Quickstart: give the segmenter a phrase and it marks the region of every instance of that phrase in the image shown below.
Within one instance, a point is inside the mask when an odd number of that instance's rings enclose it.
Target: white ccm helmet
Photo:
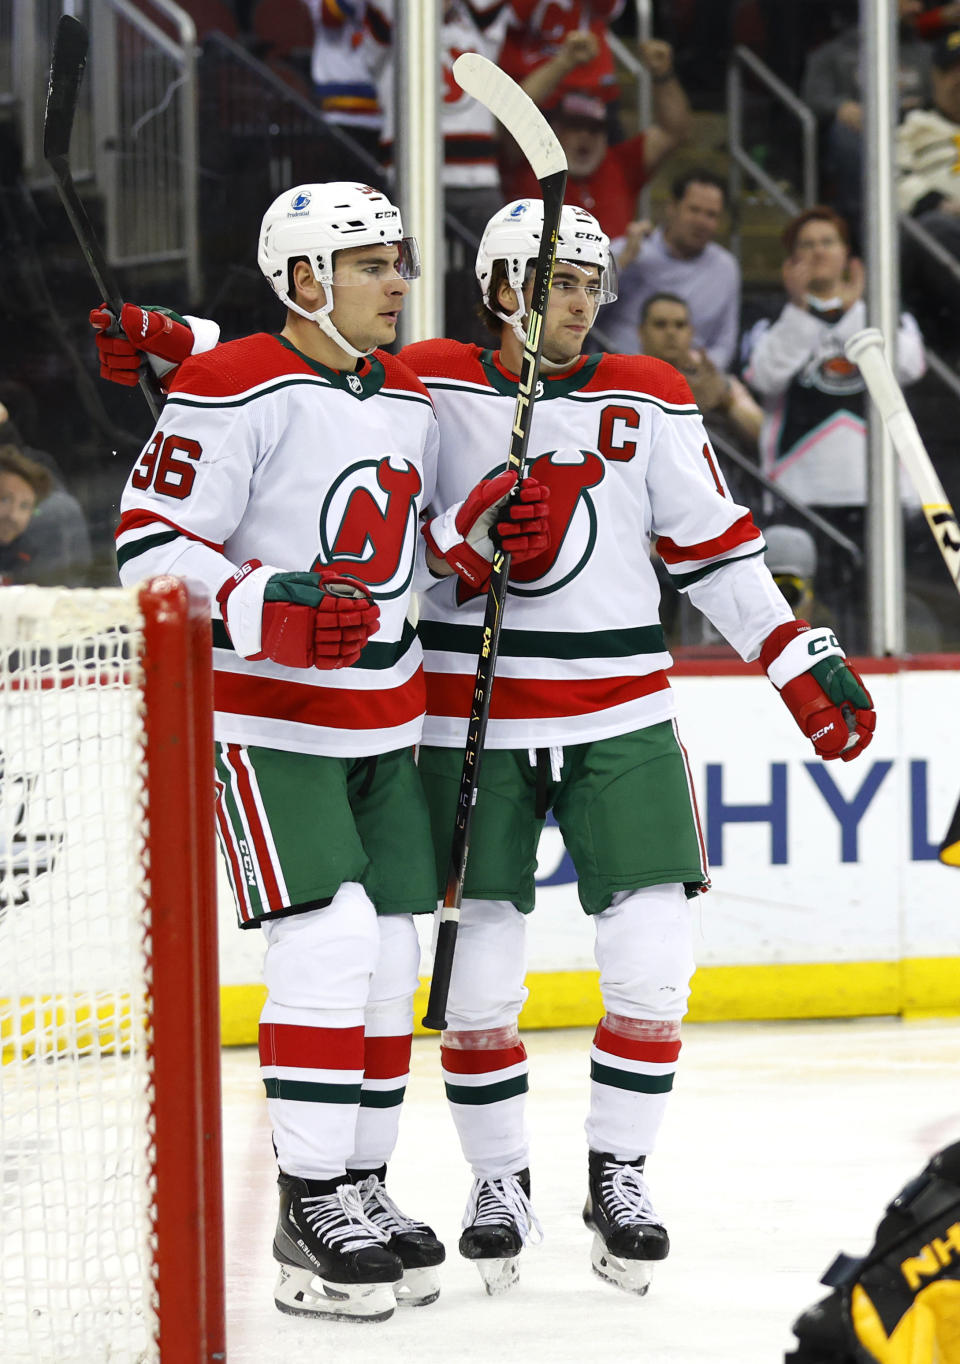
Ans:
[[[419,252],[414,237],[404,237],[400,212],[379,190],[356,181],[299,185],[284,192],[270,205],[262,220],[258,248],[258,264],[274,291],[286,306],[317,325],[344,350],[360,359],[371,351],[359,351],[342,336],[329,316],[334,304],[333,279],[335,251],[347,248],[378,244],[398,244],[400,249],[396,272],[404,279],[416,279],[420,272]],[[318,282],[324,287],[325,306],[312,313],[292,301],[289,291],[289,261],[298,257],[306,257]]]
[[[527,267],[534,262],[539,252],[543,223],[543,202],[535,199],[520,199],[507,204],[490,219],[483,232],[476,261],[476,273],[485,305],[498,317],[509,324],[521,342],[526,338],[522,323],[527,310],[522,296]],[[584,209],[565,204],[561,212],[556,257],[557,262],[598,266],[600,271],[598,304],[613,302],[617,296],[617,273],[608,238],[596,218]],[[504,261],[508,281],[518,298],[518,308],[512,315],[502,312],[490,293],[493,264],[498,260]]]

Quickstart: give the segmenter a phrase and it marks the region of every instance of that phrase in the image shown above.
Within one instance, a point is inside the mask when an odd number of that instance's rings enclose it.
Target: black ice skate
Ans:
[[[415,1306],[431,1304],[439,1295],[441,1285],[435,1268],[445,1260],[445,1248],[429,1226],[403,1214],[385,1189],[386,1165],[368,1173],[350,1172],[351,1177],[358,1186],[365,1217],[388,1236],[387,1248],[400,1260],[403,1270],[403,1280],[394,1288],[397,1304]]]
[[[531,1207],[529,1169],[524,1169],[516,1174],[498,1178],[479,1177],[474,1180],[463,1221],[464,1230],[459,1241],[460,1254],[476,1263],[488,1295],[507,1292],[519,1279],[518,1257],[523,1246],[529,1239],[542,1240],[542,1229]]]
[[[358,1189],[349,1181],[331,1187],[331,1181],[300,1178],[279,1173],[280,1211],[272,1252],[281,1267],[275,1291],[275,1302],[281,1312],[343,1320],[384,1321],[392,1315],[396,1307],[395,1287],[403,1276],[403,1265],[387,1247],[388,1235],[366,1218]]]
[[[628,1292],[642,1296],[647,1292],[652,1276],[652,1262],[665,1259],[669,1251],[669,1238],[652,1205],[647,1185],[642,1176],[645,1157],[632,1161],[619,1161],[609,1154],[589,1151],[589,1191],[583,1214],[584,1223],[596,1233],[592,1248],[592,1267],[597,1276]]]

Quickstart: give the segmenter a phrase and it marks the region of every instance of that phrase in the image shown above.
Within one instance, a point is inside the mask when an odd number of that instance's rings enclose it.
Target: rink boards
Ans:
[[[681,736],[688,750],[711,868],[712,889],[694,905],[697,963],[691,1015],[702,1020],[960,1012],[960,871],[939,864],[935,851],[960,794],[957,657],[863,665],[879,713],[876,739],[856,763],[817,761],[773,689],[753,668],[718,663],[710,674],[679,668],[673,677]],[[25,739],[22,751],[7,737],[0,803],[6,857],[18,846],[0,895],[0,937],[9,949],[19,928],[59,924],[47,949],[55,966],[43,994],[96,992],[104,987],[101,943],[80,932],[91,914],[130,886],[130,874],[102,847],[104,831],[126,824],[131,793],[113,779],[96,782],[83,746],[111,743],[65,695],[44,698],[36,740]],[[547,826],[541,841],[537,908],[529,921],[531,996],[524,1015],[528,1027],[593,1024],[600,1014],[591,924],[579,909],[574,872],[555,824]],[[253,1042],[262,998],[260,933],[238,931],[226,879],[220,874],[220,933],[224,1040]],[[56,799],[35,776],[43,767],[38,749],[54,738],[70,774]],[[429,975],[431,921],[423,920],[424,976]]]
[[[711,866],[712,889],[696,902],[694,939],[698,964],[690,1017],[702,1020],[960,1012],[960,872],[936,861],[936,850],[960,794],[960,659],[940,657],[910,664],[887,660],[862,665],[878,711],[877,737],[857,762],[825,764],[816,758],[768,681],[753,668],[721,663],[709,674],[679,669],[673,676],[681,737],[689,754]],[[556,826],[547,826],[541,842],[537,908],[530,918],[530,997],[523,1016],[527,1027],[594,1024],[601,1013],[590,923],[580,911],[573,869]],[[257,982],[262,948],[258,933],[237,931],[230,899],[221,896],[222,1003],[225,1040],[251,1043],[263,992]],[[422,924],[425,976],[429,974],[430,923]]]

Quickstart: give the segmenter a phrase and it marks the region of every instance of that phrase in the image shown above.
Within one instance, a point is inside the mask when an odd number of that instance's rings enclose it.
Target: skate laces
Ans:
[[[601,1191],[609,1210],[617,1222],[628,1225],[643,1224],[659,1225],[659,1219],[650,1199],[649,1189],[639,1169],[632,1165],[606,1162],[601,1179]]]
[[[311,1231],[330,1246],[338,1246],[345,1251],[360,1250],[374,1243],[386,1243],[389,1235],[367,1218],[358,1187],[345,1182],[330,1194],[301,1198],[299,1202],[304,1220]]]
[[[463,1226],[515,1225],[523,1243],[532,1240],[537,1243],[543,1239],[542,1227],[533,1211],[532,1206],[518,1178],[513,1175],[496,1179],[478,1176],[474,1181],[463,1220]]]
[[[415,1231],[428,1231],[426,1223],[410,1218],[401,1211],[387,1192],[384,1185],[376,1174],[370,1174],[357,1186],[365,1216],[374,1226],[382,1230],[389,1236]]]

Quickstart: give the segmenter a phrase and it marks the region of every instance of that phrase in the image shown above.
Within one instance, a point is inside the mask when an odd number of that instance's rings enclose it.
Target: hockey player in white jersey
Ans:
[[[407,615],[418,558],[420,508],[434,496],[438,433],[432,402],[416,375],[379,347],[393,341],[404,296],[419,271],[416,243],[404,235],[398,209],[369,185],[335,183],[292,188],[267,209],[259,240],[259,264],[287,311],[282,333],[249,336],[186,360],[168,378],[168,402],[124,490],[116,549],[123,582],[170,572],[206,585],[213,608],[217,827],[242,927],[263,930],[267,996],[260,1022],[259,1049],[279,1169],[280,1213],[272,1251],[280,1269],[274,1299],[282,1312],[381,1321],[401,1302],[426,1303],[437,1297],[444,1249],[429,1226],[401,1212],[384,1187],[407,1077],[420,952],[412,915],[434,911],[436,896],[429,819],[412,753],[421,733],[425,694],[421,645]],[[195,344],[183,322],[125,304],[120,338],[101,338],[104,355],[130,359],[132,336],[177,363]],[[511,476],[474,489],[459,519],[464,541],[483,540],[515,480]],[[530,479],[521,490],[519,552],[544,546],[543,508]],[[509,541],[514,511],[498,517]]]
[[[442,1050],[443,1074],[455,1122],[474,1177],[459,1250],[477,1263],[491,1293],[515,1283],[518,1253],[537,1223],[532,1210],[524,1113],[528,1064],[516,1021],[525,997],[525,915],[533,909],[536,851],[546,812],[552,808],[576,867],[582,907],[593,918],[604,1010],[592,1046],[586,1223],[594,1232],[592,1263],[598,1276],[636,1294],[646,1292],[652,1263],[665,1257],[670,1243],[644,1177],[676,1069],[691,974],[690,904],[709,880],[689,769],[677,734],[651,543],[673,578],[746,660],[758,658],[820,756],[854,758],[872,738],[872,700],[832,634],[796,621],[763,562],[764,541],[749,512],[731,499],[688,385],[673,367],[650,358],[581,354],[599,306],[616,296],[608,240],[591,214],[566,206],[562,215],[528,457],[531,475],[549,488],[550,548],[512,570],[486,736]],[[503,208],[487,225],[476,261],[485,318],[499,339],[498,351],[447,341],[416,343],[400,353],[434,397],[441,433],[436,506],[451,506],[504,461],[513,419],[525,321],[543,217],[542,203],[522,199]],[[429,702],[420,765],[433,821],[439,885],[444,886],[484,607],[449,545],[449,512],[424,527],[435,570],[455,572],[423,595],[420,626]]]
[[[652,1263],[666,1256],[670,1244],[644,1177],[676,1069],[691,974],[690,899],[709,882],[689,768],[676,731],[651,543],[674,579],[746,660],[758,658],[821,757],[850,760],[870,743],[875,719],[869,695],[831,632],[796,621],[763,563],[764,541],[748,510],[732,501],[686,381],[672,366],[649,358],[581,354],[599,307],[616,294],[608,240],[591,214],[568,206],[563,212],[528,460],[537,483],[549,487],[549,546],[513,567],[474,820],[458,944],[441,1052],[447,1095],[473,1179],[460,1245],[494,1293],[517,1282],[519,1252],[538,1226],[530,1201],[529,1155],[524,1116],[528,1064],[516,1021],[523,1002],[525,915],[533,909],[537,841],[548,809],[553,810],[577,869],[581,903],[594,922],[604,1010],[591,1051],[587,1224],[594,1232],[592,1263],[599,1276],[634,1294],[647,1291]],[[428,707],[420,765],[433,821],[439,887],[444,885],[483,610],[475,564],[457,525],[476,482],[502,468],[508,447],[542,205],[522,199],[493,216],[476,260],[486,319],[500,343],[496,351],[444,340],[408,345],[401,358],[419,374],[435,402],[441,435],[437,490],[426,535],[439,581],[422,597],[420,631],[424,643]],[[136,362],[128,343],[116,357],[100,345],[105,374]]]

